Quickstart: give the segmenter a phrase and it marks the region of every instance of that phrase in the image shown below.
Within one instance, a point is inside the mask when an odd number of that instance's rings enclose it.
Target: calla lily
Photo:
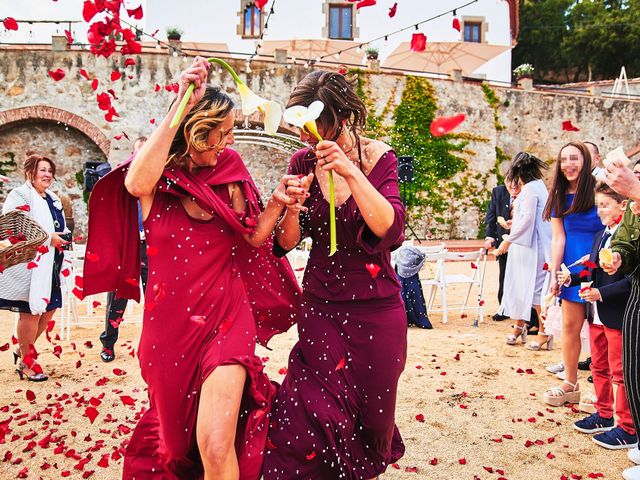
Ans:
[[[320,115],[324,108],[323,102],[319,101],[314,101],[309,107],[299,106],[293,106],[285,110],[283,117],[286,122],[302,129],[304,128],[318,140],[322,142],[323,138],[319,134],[317,129],[316,120]],[[330,249],[329,256],[331,256],[337,251],[335,199],[335,193],[333,176],[333,172],[329,170],[330,218]]]
[[[276,133],[282,116],[282,110],[279,104],[273,101],[264,99],[253,92],[238,76],[231,66],[226,62],[217,58],[208,58],[209,62],[218,64],[227,70],[232,76],[238,88],[241,99],[243,115],[248,116],[259,110],[264,116],[264,126],[265,132],[272,135]],[[191,84],[188,88],[174,117],[170,125],[171,128],[176,127],[181,120],[185,108],[194,89],[194,84]]]

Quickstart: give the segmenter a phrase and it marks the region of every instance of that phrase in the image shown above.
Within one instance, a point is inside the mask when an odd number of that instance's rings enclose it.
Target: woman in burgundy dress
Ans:
[[[143,328],[138,352],[143,379],[148,385],[150,406],[138,423],[126,452],[123,479],[259,479],[271,405],[275,392],[254,352],[256,335],[263,344],[274,334],[291,326],[299,292],[291,266],[272,255],[272,231],[287,202],[296,202],[284,194],[287,175],[262,210],[256,189],[239,155],[225,147],[233,143],[233,102],[217,88],[206,87],[208,62],[198,58],[181,76],[179,95],[163,121],[131,163],[115,170],[96,185],[90,201],[90,231],[85,268],[84,295],[115,289],[117,297],[135,298],[139,293],[140,243],[137,239],[137,196],[140,200],[148,248],[149,272]],[[193,82],[196,88],[178,130],[168,126],[188,85]]]
[[[389,145],[359,136],[366,120],[366,109],[345,77],[332,72],[316,71],[306,76],[294,89],[288,104],[307,106],[320,99],[325,107],[318,121],[318,131],[327,141],[318,142],[303,130],[299,136],[311,146],[294,154],[290,162],[289,173],[300,177],[299,181],[289,181],[288,195],[299,199],[303,208],[289,208],[278,226],[276,252],[292,250],[304,237],[312,237],[313,244],[303,281],[303,295],[297,318],[299,338],[290,355],[287,374],[278,392],[273,410],[263,472],[265,479],[374,479],[405,452],[395,422],[395,409],[398,380],[405,366],[407,321],[398,281],[390,262],[390,251],[403,243],[405,215],[398,188],[397,159]],[[330,257],[328,182],[328,171],[334,171],[335,185],[338,251]]]

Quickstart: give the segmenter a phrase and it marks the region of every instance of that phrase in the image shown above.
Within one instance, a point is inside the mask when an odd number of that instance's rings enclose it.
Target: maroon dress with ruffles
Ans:
[[[366,224],[352,196],[337,209],[337,253],[329,257],[329,207],[316,180],[310,185],[310,197],[303,203],[310,210],[300,214],[301,238],[312,237],[313,245],[304,275],[302,301],[297,317],[299,340],[291,352],[286,376],[276,396],[263,470],[265,480],[285,480],[368,479],[376,477],[404,454],[404,446],[395,423],[395,409],[398,380],[405,366],[407,346],[407,321],[399,283],[390,261],[390,251],[403,243],[405,214],[398,190],[397,157],[390,150],[381,157],[368,176],[369,181],[393,206],[395,219],[385,238],[377,238]],[[293,155],[289,170],[294,175],[314,172],[316,157],[308,148]],[[381,269],[375,276],[375,267],[367,269],[366,264],[373,264]]]
[[[247,378],[240,411],[236,440],[241,480],[257,480],[260,475],[271,407],[275,392],[254,352],[256,337],[264,344],[274,333],[285,330],[292,324],[300,293],[289,263],[273,257],[271,241],[261,248],[251,248],[240,235],[252,231],[260,209],[257,191],[238,153],[226,149],[215,166],[192,173],[175,168],[165,171],[158,185],[150,213],[144,224],[148,248],[149,272],[142,332],[138,353],[142,375],[148,386],[150,406],[138,423],[127,449],[123,474],[123,479],[198,479],[204,476],[196,441],[196,420],[201,386],[211,372],[220,365],[240,364],[246,368]],[[131,239],[130,225],[137,218],[135,200],[123,188],[127,165],[108,175],[96,185],[91,197],[89,239],[85,264],[84,295],[111,288],[119,291],[116,295],[134,297],[137,293],[135,267],[136,255],[130,249],[137,244],[137,227]],[[227,184],[231,182],[239,182],[249,203],[243,215],[236,214],[231,207]],[[188,195],[214,217],[207,222],[189,217],[179,198]],[[122,262],[116,271],[103,268],[118,260]],[[124,214],[112,205],[122,203]],[[116,222],[122,222],[122,229],[117,227]]]

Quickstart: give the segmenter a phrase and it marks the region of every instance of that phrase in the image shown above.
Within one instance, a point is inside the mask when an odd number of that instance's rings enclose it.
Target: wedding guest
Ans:
[[[627,397],[636,433],[640,430],[640,346],[639,342],[640,334],[640,267],[640,216],[632,210],[633,203],[640,204],[640,180],[631,169],[616,160],[607,166],[606,183],[618,193],[628,198],[631,202],[624,215],[621,223],[611,243],[613,260],[610,265],[600,261],[600,266],[608,273],[612,275],[619,271],[628,275],[631,282],[631,293],[629,297],[622,324],[622,342],[623,374]],[[640,480],[640,465],[624,470],[623,475],[624,480]],[[635,463],[640,464],[640,452],[637,447],[629,451],[629,459]]]
[[[553,406],[560,406],[566,403],[579,403],[580,397],[577,369],[581,346],[580,334],[586,315],[585,302],[579,295],[580,286],[565,288],[558,285],[556,276],[562,264],[571,265],[590,252],[594,235],[604,227],[598,217],[594,199],[595,180],[591,173],[591,159],[589,150],[583,142],[570,142],[561,148],[557,158],[554,178],[548,201],[544,213],[544,218],[551,221],[552,233],[552,245],[550,270],[552,274],[550,292],[562,299],[562,349],[565,378],[561,385],[553,387],[546,391],[543,398],[546,403]],[[577,264],[569,269],[573,273],[578,273],[583,267]]]
[[[499,185],[493,189],[488,209],[485,218],[485,242],[483,246],[487,251],[493,247],[498,248],[501,244],[503,240],[503,235],[508,234],[512,205],[520,190],[519,184],[507,181],[504,185]],[[499,281],[498,298],[499,304],[502,300],[504,287],[504,276],[505,276],[508,253],[495,257],[499,265]],[[509,317],[496,313],[491,317],[496,321],[502,321]],[[507,223],[502,224],[497,220],[500,216]]]
[[[627,277],[621,273],[609,276],[598,266],[600,251],[604,248],[610,248],[611,238],[617,230],[628,201],[603,183],[596,185],[596,194],[595,198],[599,217],[606,228],[595,235],[588,266],[579,274],[572,274],[566,281],[567,286],[583,285],[587,282],[591,282],[590,286],[581,288],[579,296],[587,302],[586,307],[592,356],[591,369],[597,399],[594,404],[596,412],[574,424],[577,430],[584,433],[598,433],[592,438],[595,443],[608,449],[633,448],[637,443],[636,433],[626,397],[622,366],[622,320],[631,289],[631,285]],[[615,394],[615,411],[618,417],[618,425],[614,427],[614,383],[617,387]]]
[[[124,313],[128,304],[128,299],[124,298],[116,298],[115,292],[108,292],[107,299],[105,329],[100,336],[100,340],[103,346],[100,355],[103,362],[112,362],[115,358],[115,345],[118,339],[119,333],[119,325],[123,321]],[[138,203],[138,220],[139,240],[141,243],[141,274],[140,279],[144,292],[146,289],[148,270],[148,259],[142,219],[142,213]],[[143,136],[136,139],[133,144],[132,155],[136,155],[148,138]]]
[[[598,147],[596,143],[590,141],[586,141],[582,143],[584,143],[589,150],[591,156],[592,162],[592,167],[602,167],[602,156]]]
[[[233,102],[223,91],[206,85],[209,63],[199,56],[180,76],[178,95],[165,117],[131,163],[118,168],[98,182],[90,200],[89,236],[85,264],[84,294],[88,295],[101,291],[115,291],[116,296],[139,300],[140,254],[137,214],[137,198],[140,202],[148,246],[157,250],[149,258],[149,279],[142,332],[138,352],[142,376],[148,386],[149,406],[136,426],[126,452],[123,479],[193,478],[258,479],[262,465],[270,408],[275,392],[254,352],[256,335],[262,343],[292,324],[299,291],[295,277],[288,263],[273,257],[271,240],[273,229],[286,204],[295,202],[284,194],[286,181],[295,177],[285,176],[262,210],[256,187],[238,153],[226,148],[234,142]],[[179,126],[171,129],[170,123],[190,83],[196,85]],[[102,216],[109,214],[114,222],[104,222]]]
[[[407,349],[407,320],[398,281],[390,261],[390,251],[402,245],[405,215],[398,187],[397,157],[387,144],[361,136],[367,116],[366,107],[355,92],[355,83],[340,74],[319,70],[309,73],[295,88],[287,105],[308,106],[317,99],[325,104],[318,121],[318,131],[325,140],[320,142],[303,129],[299,138],[311,146],[293,154],[288,173],[302,177],[299,186],[293,185],[286,192],[302,201],[302,210],[288,209],[276,232],[281,254],[292,249],[304,238],[311,237],[313,242],[303,281],[303,297],[297,318],[299,339],[290,354],[287,374],[278,392],[271,420],[270,439],[263,472],[265,480],[284,479],[375,479],[403,454],[405,449],[394,421],[398,381],[405,365]],[[329,256],[329,171],[334,173],[337,211],[337,253]]]
[[[61,283],[63,279],[62,270],[64,255],[62,250],[70,241],[62,236],[69,231],[65,227],[64,213],[61,201],[50,189],[55,180],[56,164],[52,159],[36,154],[27,157],[23,166],[26,183],[10,191],[2,207],[2,214],[18,209],[25,212],[47,232],[49,236],[33,263],[34,267],[25,262],[8,268],[0,274],[0,309],[7,309],[19,313],[17,328],[18,350],[13,354],[19,376],[35,382],[46,381],[48,377],[36,361],[38,357],[35,347],[35,343],[52,319],[57,309],[62,307]]]
[[[547,167],[540,159],[526,152],[520,152],[514,157],[507,175],[507,181],[520,186],[520,192],[514,202],[512,223],[509,235],[496,251],[496,255],[501,256],[509,252],[505,277],[505,282],[508,287],[497,312],[515,320],[514,330],[507,338],[507,344],[515,345],[519,336],[525,344],[533,307],[536,314],[540,313],[541,296],[547,273],[543,267],[550,259],[551,228],[548,221],[543,221],[543,211],[548,199],[547,189],[542,179],[542,171]],[[546,344],[551,348],[552,336],[546,334],[545,339],[535,344],[537,348],[529,347],[537,350]]]

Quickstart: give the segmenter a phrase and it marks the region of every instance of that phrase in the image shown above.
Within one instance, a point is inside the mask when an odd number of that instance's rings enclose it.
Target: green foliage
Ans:
[[[0,174],[6,176],[10,173],[17,171],[17,165],[15,159],[15,152],[6,152],[4,157],[8,157],[8,160],[4,160],[0,159]],[[0,194],[4,194],[3,182],[0,182]]]
[[[408,76],[401,100],[394,113],[394,123],[391,129],[390,142],[398,156],[414,156],[414,181],[406,185],[406,207],[428,207],[432,214],[443,214],[451,203],[451,198],[461,198],[453,191],[453,197],[445,194],[440,186],[441,181],[449,179],[466,168],[465,160],[455,154],[463,151],[468,142],[465,140],[455,143],[456,135],[451,134],[436,138],[430,134],[429,127],[434,118],[438,107],[433,86],[426,78]]]
[[[76,172],[75,177],[76,181],[80,187],[83,191],[83,197],[84,203],[88,205],[88,204],[90,193],[85,190],[84,189],[84,175],[83,170],[79,170],[81,171]]]
[[[496,130],[500,131],[506,127],[500,123],[498,109],[501,104],[501,100],[497,96],[495,92],[488,84],[483,82],[481,85],[484,95],[486,101],[492,108],[494,112],[494,123]]]
[[[622,66],[625,66],[630,77],[637,76],[640,71],[640,55],[638,55],[637,39],[640,35],[640,0],[585,0],[578,2],[571,0],[521,0],[520,14],[521,22],[518,44],[514,50],[513,64],[530,63],[536,67],[535,77],[539,80],[543,79],[558,82],[606,79],[617,77]]]

